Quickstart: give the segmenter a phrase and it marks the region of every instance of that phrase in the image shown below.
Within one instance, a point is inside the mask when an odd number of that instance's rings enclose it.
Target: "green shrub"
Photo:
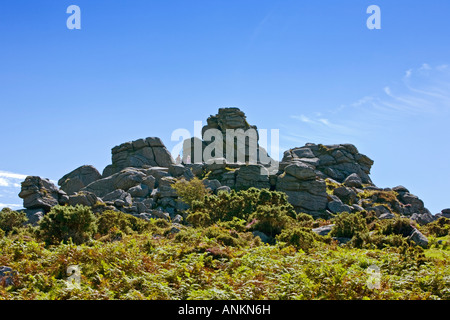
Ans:
[[[188,223],[192,224],[195,227],[206,227],[210,225],[211,225],[211,220],[210,215],[206,212],[201,211],[197,211],[195,212],[189,213],[186,219]]]
[[[49,213],[44,216],[39,225],[40,231],[40,235],[47,244],[57,244],[63,241],[66,243],[71,239],[73,243],[80,244],[89,240],[96,230],[96,218],[89,207],[77,205],[76,207],[68,206],[56,206],[51,209]]]
[[[313,228],[314,220],[314,219],[311,215],[304,213],[300,213],[296,216],[296,220],[300,223],[298,224],[303,227]]]
[[[293,219],[289,217],[286,211],[281,207],[272,206],[268,205],[263,205],[258,207],[257,207],[256,211],[250,215],[249,220],[253,221],[252,222],[252,229],[260,231],[270,236],[274,237],[281,233],[282,229],[286,227],[289,223],[293,223]]]
[[[217,224],[227,229],[232,229],[238,232],[244,232],[248,229],[246,228],[247,224],[247,221],[245,220],[234,217],[231,221],[218,222]]]
[[[11,233],[15,228],[19,228],[23,226],[23,225],[28,219],[27,220],[26,215],[24,212],[20,212],[14,211],[9,208],[3,208],[0,212],[0,229],[2,229],[5,233],[6,234]]]
[[[208,213],[213,223],[221,221],[231,221],[236,218],[248,221],[251,214],[257,211],[258,208],[262,206],[271,206],[279,208],[289,216],[294,217],[296,216],[295,210],[288,201],[285,193],[264,189],[248,188],[250,189],[238,191],[233,190],[229,193],[221,193],[217,195],[209,195],[204,197],[202,201],[192,201],[192,212],[198,211]]]
[[[216,240],[219,243],[226,246],[238,247],[242,245],[242,241],[237,233],[217,226],[212,226],[205,229],[204,230],[202,234],[206,237],[212,239]]]
[[[410,219],[406,218],[398,218],[394,219],[391,219],[385,220],[384,224],[382,227],[381,233],[385,235],[389,235],[394,234],[401,235],[405,237],[409,236],[413,230],[413,226],[410,224],[412,223]]]
[[[105,235],[111,232],[111,230],[117,231],[118,230],[126,234],[130,234],[134,232],[140,233],[147,229],[148,223],[144,220],[122,212],[118,212],[110,210],[107,210],[100,214],[97,221],[97,230],[101,235]]]
[[[294,228],[288,228],[283,230],[276,238],[279,241],[285,242],[297,248],[307,252],[315,246],[315,237],[312,233],[310,229],[299,227]]]
[[[450,219],[444,217],[440,217],[439,219],[430,223],[425,226],[425,231],[428,235],[432,235],[436,237],[442,237],[446,236],[450,234]]]
[[[172,188],[175,189],[178,195],[182,200],[184,202],[192,208],[193,201],[202,201],[204,197],[211,193],[210,192],[199,178],[196,177],[189,181],[183,179],[178,181],[172,185]]]
[[[361,213],[347,213],[345,212],[338,215],[334,220],[334,226],[330,233],[331,236],[340,237],[351,238],[357,233],[367,233],[368,229],[367,224],[365,219]]]

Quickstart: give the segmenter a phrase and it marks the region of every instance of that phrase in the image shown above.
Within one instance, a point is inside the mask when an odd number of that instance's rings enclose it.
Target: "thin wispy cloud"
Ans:
[[[18,196],[21,187],[21,183],[27,176],[27,175],[5,171],[0,171],[0,196],[2,200],[2,203],[0,203],[0,209],[5,208],[3,207],[8,207],[12,209],[17,209],[22,207],[21,200]]]
[[[290,115],[291,119],[299,121],[312,137],[321,138],[325,140],[354,140],[365,134],[369,135],[376,131],[390,126],[394,127],[397,121],[405,122],[406,118],[411,117],[415,119],[425,116],[437,116],[450,113],[450,68],[446,64],[435,66],[425,63],[418,68],[406,70],[403,77],[381,88],[378,94],[364,96],[354,102],[321,111],[319,116],[317,111],[308,114]],[[291,127],[285,138],[291,141],[305,142],[305,137],[296,136],[297,127]]]

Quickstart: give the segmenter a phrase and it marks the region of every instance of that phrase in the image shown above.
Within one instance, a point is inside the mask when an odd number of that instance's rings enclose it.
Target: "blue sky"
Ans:
[[[123,142],[150,136],[160,136],[170,150],[177,142],[170,141],[172,132],[179,128],[193,129],[194,120],[204,121],[220,107],[236,106],[246,112],[249,122],[263,129],[280,129],[280,143],[282,151],[308,143],[351,143],[375,161],[371,177],[378,186],[391,187],[401,184],[420,197],[434,214],[450,206],[449,185],[450,54],[450,2],[446,0],[423,1],[301,0],[109,0],[34,1],[4,0],[0,4],[0,142],[0,205],[21,205],[19,184],[26,175],[37,175],[55,180],[81,165],[92,164],[101,171],[111,161],[110,148]],[[66,8],[73,3],[81,8],[81,30],[68,30]],[[373,3],[381,8],[381,30],[368,30],[366,8]]]

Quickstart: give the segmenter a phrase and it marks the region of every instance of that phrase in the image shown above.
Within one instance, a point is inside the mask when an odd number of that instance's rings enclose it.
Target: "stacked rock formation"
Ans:
[[[342,212],[373,211],[379,218],[388,219],[400,215],[407,216],[421,224],[425,224],[435,220],[439,215],[433,216],[425,207],[423,201],[401,186],[391,188],[377,188],[370,179],[370,171],[374,162],[351,144],[325,145],[310,144],[285,151],[282,159],[275,169],[266,163],[261,163],[261,155],[265,159],[269,158],[266,151],[256,143],[259,157],[257,163],[246,163],[225,160],[226,150],[213,156],[213,160],[221,159],[223,161],[193,161],[193,163],[176,164],[171,155],[160,138],[151,137],[121,144],[112,149],[112,163],[105,168],[102,174],[92,166],[86,165],[76,169],[61,178],[58,182],[60,189],[48,180],[37,177],[27,177],[22,184],[22,189],[19,195],[23,199],[27,215],[36,222],[55,205],[86,205],[98,210],[119,210],[145,219],[154,218],[172,219],[179,222],[179,217],[188,207],[180,200],[171,185],[179,178],[189,180],[196,176],[203,179],[205,186],[214,192],[246,189],[253,187],[280,191],[286,193],[289,201],[297,211],[307,213],[316,218],[327,218]],[[202,133],[210,129],[215,129],[225,138],[228,129],[256,130],[256,126],[249,125],[243,112],[236,108],[223,108],[217,115],[209,117]],[[186,143],[184,150],[184,159],[189,155],[194,156],[193,144]],[[200,141],[203,150],[210,145],[211,141]],[[450,215],[450,209],[440,215]],[[233,150],[238,148],[233,141]],[[247,148],[252,144],[247,140]],[[249,155],[245,150],[245,158]]]
[[[244,163],[253,162],[253,164],[262,163],[268,166],[274,160],[269,157],[266,150],[259,145],[259,134],[256,126],[251,125],[247,122],[245,114],[237,108],[220,108],[218,114],[210,116],[207,120],[207,124],[202,129],[202,134],[203,140],[195,138],[185,141],[183,151],[183,162],[188,163],[188,157],[195,163],[210,162],[207,160],[217,159],[226,159],[231,163]],[[222,142],[222,150],[214,150],[206,154],[207,159],[202,156],[209,145],[211,149],[215,142],[215,137],[214,133],[218,133]],[[239,146],[239,140],[244,142],[244,147]],[[196,146],[201,146],[197,149],[202,153],[196,153]],[[229,139],[226,134],[230,134]]]

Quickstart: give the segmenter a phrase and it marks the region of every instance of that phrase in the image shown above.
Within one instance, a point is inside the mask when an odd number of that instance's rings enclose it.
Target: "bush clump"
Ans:
[[[47,244],[58,244],[62,242],[67,243],[70,238],[72,242],[76,244],[80,244],[88,241],[95,232],[97,228],[96,222],[96,218],[89,207],[78,205],[76,207],[70,206],[56,206],[51,209],[49,213],[44,216],[39,225],[40,231],[40,235]]]
[[[0,228],[4,231],[6,235],[12,232],[14,229],[22,227],[27,220],[26,215],[24,212],[20,212],[14,211],[9,208],[3,208],[0,212]]]
[[[210,194],[210,192],[199,178],[196,177],[188,181],[184,179],[179,180],[171,186],[175,189],[178,195],[182,200],[185,204],[186,203],[190,208],[195,201],[202,201],[204,197]]]
[[[358,212],[356,213],[349,213],[345,212],[338,215],[334,220],[334,226],[330,233],[331,236],[347,238],[353,238],[357,233],[362,234],[368,233],[368,229],[366,221],[362,214]]]
[[[119,230],[126,234],[131,234],[135,232],[142,233],[147,228],[148,224],[145,220],[141,219],[125,213],[108,210],[99,215],[97,222],[97,231],[102,235],[106,235],[112,231],[110,230]]]
[[[442,237],[446,236],[450,234],[450,219],[444,217],[440,217],[439,219],[430,223],[425,226],[425,230],[427,234],[432,235],[436,237]]]
[[[315,235],[311,231],[311,229],[300,227],[293,228],[288,228],[283,230],[280,234],[276,236],[276,239],[286,243],[304,251],[307,252],[315,246]]]
[[[385,224],[382,226],[381,233],[385,235],[390,235],[392,234],[401,235],[404,237],[408,237],[412,232],[414,227],[411,224],[411,220],[407,218],[395,218],[397,219],[392,219],[386,220]]]

